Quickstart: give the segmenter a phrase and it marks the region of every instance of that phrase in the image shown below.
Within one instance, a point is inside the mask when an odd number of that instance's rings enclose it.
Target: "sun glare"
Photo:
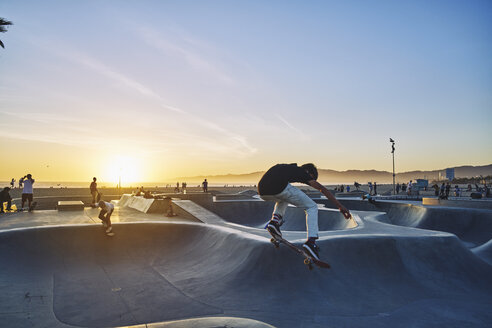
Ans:
[[[134,157],[118,155],[112,158],[108,161],[108,165],[106,169],[106,182],[112,182],[117,184],[121,181],[121,185],[124,186],[128,185],[130,183],[141,182],[141,169],[142,169],[140,161]]]

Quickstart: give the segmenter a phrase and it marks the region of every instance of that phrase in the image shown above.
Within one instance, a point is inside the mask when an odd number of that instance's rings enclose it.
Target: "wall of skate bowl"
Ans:
[[[264,228],[267,223],[271,218],[274,207],[274,202],[268,202],[261,200],[224,200],[222,201],[215,201],[210,209],[212,211],[228,222],[256,228]],[[354,228],[358,224],[353,220],[346,220],[339,211],[324,208],[320,208],[318,212],[318,223],[320,231],[340,230]],[[289,206],[284,217],[285,221],[282,227],[282,231],[306,231],[306,221],[305,212],[301,209],[293,206]]]
[[[259,321],[250,327],[262,327],[261,322],[278,327],[322,327],[333,326],[356,327],[435,326],[458,327],[483,327],[492,325],[492,267],[478,258],[450,234],[421,231],[406,235],[375,235],[347,233],[330,238],[321,238],[318,243],[323,251],[323,258],[333,266],[331,270],[307,270],[299,256],[285,247],[273,248],[267,238],[240,232],[234,229],[196,223],[118,223],[113,225],[116,235],[111,238],[104,235],[98,225],[48,227],[0,232],[0,280],[2,291],[0,302],[0,319],[4,326],[28,326],[34,322],[39,326],[62,327],[69,325],[88,327],[121,326],[190,319],[199,320],[204,317],[233,317]]]
[[[339,200],[342,204],[351,210],[370,211],[385,212],[387,215],[382,215],[372,218],[380,222],[408,227],[440,231],[451,233],[456,235],[464,242],[466,246],[471,248],[482,245],[492,239],[492,210],[479,208],[437,207],[432,206],[412,205],[403,203],[391,202],[379,202],[375,205],[368,203],[370,202],[359,200]],[[315,201],[329,208],[333,208],[333,204],[330,201],[322,199],[318,199]]]
[[[386,216],[375,216],[374,219],[384,223],[408,227],[446,232],[454,234],[460,238],[468,247],[472,248],[486,243],[492,239],[492,210],[462,208],[428,207],[412,205],[407,205],[403,206],[391,206],[386,208]]]

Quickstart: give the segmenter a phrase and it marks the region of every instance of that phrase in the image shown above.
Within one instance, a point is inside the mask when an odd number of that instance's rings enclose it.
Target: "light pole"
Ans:
[[[394,158],[395,146],[395,141],[391,138],[390,137],[390,141],[392,148],[392,152],[391,150],[393,162],[393,193],[396,194],[395,185],[395,162]]]

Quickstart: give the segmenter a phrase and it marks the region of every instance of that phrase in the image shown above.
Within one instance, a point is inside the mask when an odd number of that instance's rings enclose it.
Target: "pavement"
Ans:
[[[492,327],[492,229],[492,210],[439,207],[431,208],[410,204],[388,202],[375,207],[364,202],[352,203],[353,220],[346,221],[337,211],[320,204],[319,217],[321,258],[331,264],[332,268],[308,270],[300,256],[286,247],[275,248],[269,241],[270,236],[263,228],[274,204],[253,200],[233,200],[217,201],[204,208],[189,200],[175,201],[179,216],[168,218],[159,213],[144,213],[132,208],[117,206],[113,218],[115,237],[106,236],[98,218],[98,210],[90,208],[75,212],[42,211],[3,214],[0,220],[0,326],[7,327],[355,327]],[[289,206],[283,228],[284,237],[300,246],[305,239],[304,212]]]

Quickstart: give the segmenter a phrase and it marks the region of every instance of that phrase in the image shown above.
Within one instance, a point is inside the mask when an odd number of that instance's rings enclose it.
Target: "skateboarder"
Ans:
[[[281,237],[280,227],[284,222],[283,217],[289,203],[304,209],[306,216],[307,236],[308,240],[303,244],[303,248],[316,259],[319,259],[319,249],[315,242],[318,237],[318,207],[316,203],[303,192],[289,183],[298,182],[306,184],[320,191],[331,201],[337,206],[346,219],[351,219],[351,214],[326,188],[316,181],[318,177],[318,173],[314,164],[305,164],[299,167],[296,163],[292,164],[278,164],[270,168],[263,176],[258,184],[258,192],[263,201],[276,201],[272,217],[267,226],[270,233],[275,234]]]
[[[107,202],[100,200],[102,201],[99,201],[98,205],[101,209],[101,210],[98,217],[103,222],[103,226],[107,229],[105,231],[108,236],[113,236],[114,234],[112,231],[112,226],[110,217],[114,210],[114,205],[111,203]]]
[[[27,174],[27,175],[23,177],[19,180],[19,184],[23,185],[22,200],[21,206],[21,210],[24,210],[24,205],[27,199],[28,203],[29,211],[33,210],[32,209],[33,197],[33,185],[35,181],[36,180],[32,179],[32,175],[31,174]]]

